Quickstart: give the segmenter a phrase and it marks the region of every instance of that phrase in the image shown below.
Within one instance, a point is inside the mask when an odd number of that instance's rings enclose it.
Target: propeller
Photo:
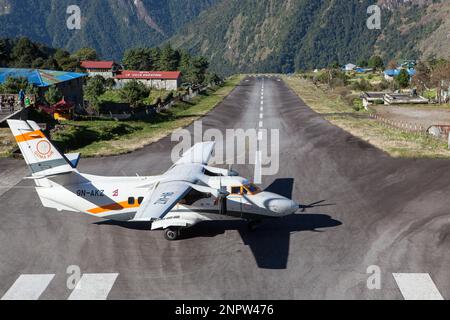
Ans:
[[[312,203],[308,205],[299,205],[299,209],[302,209],[301,212],[305,212],[307,208],[308,209],[309,209],[317,207],[333,206],[335,204],[322,204],[327,200],[322,200],[320,201],[319,201]]]

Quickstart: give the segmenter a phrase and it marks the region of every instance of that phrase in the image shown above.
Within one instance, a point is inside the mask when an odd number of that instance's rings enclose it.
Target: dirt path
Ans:
[[[421,126],[426,129],[433,125],[450,125],[450,109],[445,108],[417,107],[405,107],[383,106],[374,106],[371,108],[375,109],[378,115],[386,119],[402,122],[406,122],[410,124]]]

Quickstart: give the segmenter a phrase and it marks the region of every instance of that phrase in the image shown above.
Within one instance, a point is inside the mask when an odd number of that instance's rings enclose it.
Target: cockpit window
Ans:
[[[255,185],[253,184],[248,184],[244,186],[244,189],[248,191],[249,193],[253,194],[257,194],[261,192],[261,189]]]
[[[238,187],[232,187],[231,190],[231,194],[239,194],[241,193],[241,189],[240,186],[236,186]]]

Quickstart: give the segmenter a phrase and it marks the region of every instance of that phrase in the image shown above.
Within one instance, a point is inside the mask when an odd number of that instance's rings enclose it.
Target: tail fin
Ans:
[[[25,160],[31,171],[33,176],[45,176],[66,173],[76,171],[69,160],[62,154],[56,148],[47,138],[42,132],[39,126],[33,121],[11,120],[6,120],[16,140]]]

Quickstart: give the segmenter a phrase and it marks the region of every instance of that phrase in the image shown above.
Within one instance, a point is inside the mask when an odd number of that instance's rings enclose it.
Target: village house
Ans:
[[[4,83],[9,78],[23,78],[27,80],[29,84],[35,85],[39,90],[39,95],[43,96],[50,87],[56,87],[64,98],[65,100],[70,102],[77,106],[82,106],[84,101],[83,87],[84,79],[87,75],[83,73],[66,72],[49,70],[31,69],[5,68],[0,68],[0,84]]]
[[[399,76],[402,69],[403,68],[398,68],[400,69],[389,69],[384,71],[384,76],[385,80],[389,81],[393,81],[395,78],[395,77]],[[416,70],[414,69],[403,69],[407,71],[409,76],[412,77],[416,74]]]
[[[388,92],[363,92],[360,97],[362,99],[363,105],[367,110],[367,108],[368,106],[374,104],[384,104],[384,98],[387,93]]]
[[[82,61],[81,63],[81,67],[85,69],[86,69],[87,73],[88,73],[89,77],[100,76],[104,77],[105,79],[112,78],[122,69],[120,65],[113,61]]]
[[[358,67],[354,64],[351,63],[347,64],[346,64],[343,69],[345,70],[343,71],[354,71],[355,67],[356,68]]]
[[[153,88],[161,90],[165,90],[169,91],[178,90],[181,84],[181,72],[177,71],[137,71],[123,70],[117,74],[114,78],[116,80],[116,84],[117,88],[122,88],[126,83],[130,81],[135,80],[142,83],[149,88]]]

